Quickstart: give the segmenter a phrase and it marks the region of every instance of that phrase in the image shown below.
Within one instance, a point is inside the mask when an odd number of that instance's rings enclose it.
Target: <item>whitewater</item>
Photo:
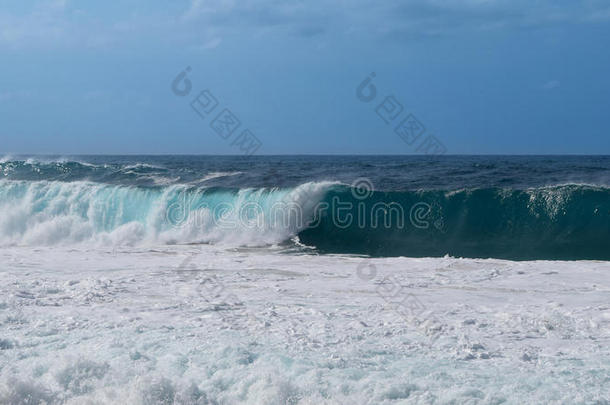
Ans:
[[[251,245],[260,246],[282,243],[295,236],[313,220],[315,207],[332,183],[328,182],[304,184],[294,189],[270,189],[208,190],[185,185],[178,185],[155,189],[110,185],[79,181],[74,182],[46,181],[12,181],[0,180],[0,209],[4,213],[0,218],[0,245],[93,245],[97,246],[142,245],[158,243],[172,244],[199,243],[220,243],[233,246]]]
[[[606,404],[610,393],[610,287],[608,262],[525,262],[448,258],[368,258],[348,256],[328,256],[250,248],[228,250],[209,245],[147,249],[3,248],[0,254],[0,403],[7,404],[499,404],[549,403]]]
[[[0,404],[20,405],[93,404],[294,404],[609,404],[610,398],[610,163],[609,157],[209,157],[6,157],[0,159]]]

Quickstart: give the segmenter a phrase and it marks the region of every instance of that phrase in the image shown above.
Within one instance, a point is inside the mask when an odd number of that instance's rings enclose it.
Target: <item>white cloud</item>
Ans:
[[[25,4],[26,12],[0,11],[0,48],[49,47],[104,47],[139,38],[151,41],[179,43],[185,46],[207,49],[219,46],[221,39],[230,36],[273,35],[291,35],[305,37],[328,35],[442,35],[462,31],[484,31],[555,24],[594,23],[610,20],[610,5],[604,0],[587,0],[579,2],[557,2],[553,0],[408,0],[336,0],[329,2],[313,0],[189,0],[180,7],[178,3],[139,3],[135,0],[106,6],[85,2],[70,2],[66,0],[41,0]],[[100,10],[108,10],[105,15],[100,15]]]
[[[35,93],[29,90],[19,90],[17,91],[10,91],[0,92],[0,102],[13,102],[30,99],[34,97]]]
[[[556,80],[553,80],[549,81],[543,85],[543,88],[547,90],[552,90],[556,88],[560,87],[560,82]]]
[[[208,41],[207,41],[202,45],[204,49],[212,49],[218,47],[222,41],[222,39],[218,37],[215,37]]]
[[[22,15],[18,15],[5,12],[0,12],[0,46],[3,45],[10,47],[18,47],[32,43],[38,44],[55,42],[64,40],[66,35],[66,28],[61,19],[66,3],[65,1],[59,2],[55,0],[36,3],[29,12]]]

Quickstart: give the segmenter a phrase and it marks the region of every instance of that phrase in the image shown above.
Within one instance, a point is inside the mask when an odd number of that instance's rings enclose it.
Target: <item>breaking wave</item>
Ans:
[[[491,188],[455,190],[397,191],[390,192],[363,190],[332,182],[309,182],[293,188],[205,188],[182,184],[158,187],[122,186],[80,181],[70,182],[1,180],[0,185],[0,245],[47,245],[88,243],[114,245],[214,243],[235,246],[261,246],[283,244],[295,239],[324,253],[349,253],[379,256],[436,256],[491,257],[517,260],[530,259],[610,259],[610,188],[583,185],[565,185],[522,190]]]
[[[304,225],[304,219],[312,217],[315,205],[323,196],[330,183],[307,183],[293,189],[237,189],[197,188],[186,185],[155,187],[120,186],[86,182],[35,181],[0,181],[0,243],[4,245],[45,245],[87,243],[118,245],[123,244],[133,245],[145,243],[223,243],[239,246],[256,246],[277,244],[296,236]]]

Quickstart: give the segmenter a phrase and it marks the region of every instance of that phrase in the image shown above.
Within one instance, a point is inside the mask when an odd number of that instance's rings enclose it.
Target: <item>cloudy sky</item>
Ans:
[[[394,131],[396,124],[410,113],[447,148],[448,153],[610,153],[610,3],[606,0],[376,0],[327,1],[233,0],[119,0],[105,3],[80,0],[49,0],[20,2],[0,0],[0,153],[170,153],[235,154],[231,140],[218,135],[210,126],[217,113],[227,108],[240,122],[239,130],[248,129],[262,142],[261,154],[299,153],[384,154],[417,153],[416,146],[403,141]],[[190,104],[205,89],[219,104],[209,115],[195,113]],[[358,85],[374,71],[375,100],[364,102],[355,95]],[[178,96],[172,89],[173,79],[188,67],[189,93]],[[387,97],[391,97],[395,114],[388,110]]]

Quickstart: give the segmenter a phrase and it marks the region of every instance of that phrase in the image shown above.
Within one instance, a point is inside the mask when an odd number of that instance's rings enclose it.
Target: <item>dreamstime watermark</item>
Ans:
[[[427,202],[419,201],[406,206],[398,201],[388,201],[386,197],[375,197],[372,183],[369,179],[361,178],[354,181],[349,193],[337,193],[328,199],[314,201],[315,196],[320,197],[320,193],[288,195],[270,203],[271,195],[262,197],[257,193],[252,194],[250,199],[246,196],[229,201],[216,202],[202,201],[195,195],[189,195],[186,191],[181,193],[177,199],[168,206],[165,212],[165,219],[170,226],[177,228],[192,227],[190,228],[213,227],[220,229],[254,229],[299,230],[319,227],[323,220],[328,221],[337,229],[346,229],[355,227],[359,229],[388,229],[401,230],[410,227],[417,229],[427,229],[431,227],[444,231],[444,224],[438,212],[433,213],[433,206]]]
[[[219,137],[225,140],[232,140],[230,145],[236,148],[245,155],[254,155],[262,145],[262,142],[247,128],[237,131],[242,122],[229,108],[225,108],[216,110],[220,103],[217,97],[213,95],[209,89],[203,89],[190,103],[191,108],[204,120],[215,111],[219,111],[211,121],[209,125]],[[192,70],[190,66],[178,74],[172,82],[171,89],[174,94],[179,97],[186,97],[191,93],[193,86],[191,81],[188,76]],[[239,136],[232,136],[239,132]]]
[[[426,129],[424,125],[411,113],[403,115],[404,107],[393,95],[387,95],[374,109],[375,113],[385,124],[394,126],[394,132],[408,145],[415,148],[415,151],[427,155],[441,155],[446,153],[447,149],[443,143],[436,137],[430,134],[424,136]],[[356,95],[358,100],[365,103],[369,103],[377,98],[377,87],[372,83],[377,74],[373,72],[362,81],[356,88]]]

